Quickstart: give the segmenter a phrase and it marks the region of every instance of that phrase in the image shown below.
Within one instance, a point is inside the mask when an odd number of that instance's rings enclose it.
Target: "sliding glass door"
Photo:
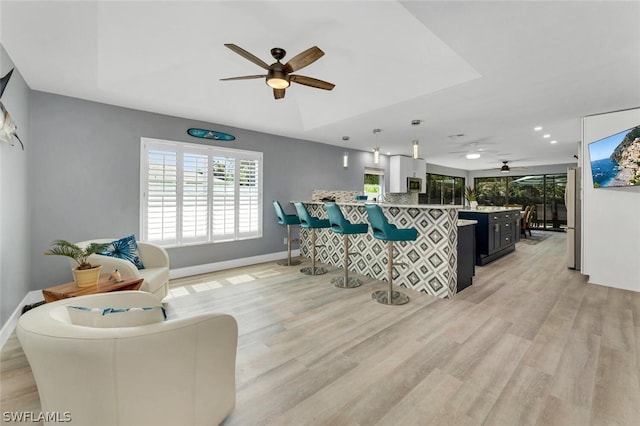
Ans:
[[[426,179],[426,200],[420,202],[422,203],[429,204],[439,204],[460,205],[464,205],[464,195],[465,179],[460,177],[432,174],[427,172]]]
[[[479,178],[475,178],[474,183],[480,205],[509,206],[535,206],[534,213],[533,226],[544,229],[557,230],[563,230],[567,224],[567,215],[564,197],[567,180],[567,173],[561,174],[533,175]]]

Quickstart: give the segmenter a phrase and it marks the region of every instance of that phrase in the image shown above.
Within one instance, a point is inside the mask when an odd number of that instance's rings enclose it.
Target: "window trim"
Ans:
[[[140,190],[139,194],[140,206],[139,234],[141,241],[148,241],[163,247],[178,247],[239,241],[263,237],[263,153],[259,152],[232,148],[145,137],[140,138]],[[238,164],[243,160],[257,161],[257,230],[249,233],[241,231],[240,215],[241,211],[238,207],[240,202],[240,166],[234,166],[234,216],[233,235],[227,234],[223,237],[214,235],[213,228],[213,211],[212,202],[214,194],[213,186],[209,183],[213,182],[213,157],[231,157]],[[149,161],[148,153],[150,149],[158,149],[176,153],[176,237],[169,240],[149,240],[148,231],[148,215]],[[206,153],[208,159],[207,164],[207,226],[206,237],[182,236],[183,231],[184,173],[184,154],[191,154],[202,155]]]

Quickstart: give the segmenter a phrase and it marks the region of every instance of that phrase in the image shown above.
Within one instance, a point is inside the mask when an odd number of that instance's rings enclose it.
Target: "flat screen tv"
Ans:
[[[633,128],[625,130],[610,136],[593,142],[588,145],[592,174],[592,179],[594,188],[602,188],[640,185],[640,125]]]

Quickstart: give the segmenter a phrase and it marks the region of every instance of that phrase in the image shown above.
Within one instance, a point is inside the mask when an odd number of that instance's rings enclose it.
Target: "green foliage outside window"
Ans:
[[[368,184],[373,185],[377,185],[379,184],[380,176],[375,174],[365,174],[364,177],[364,184],[366,185]]]

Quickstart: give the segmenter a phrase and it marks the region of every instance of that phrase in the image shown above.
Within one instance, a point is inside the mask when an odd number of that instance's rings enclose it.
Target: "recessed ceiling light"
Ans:
[[[550,144],[556,144],[557,142],[557,140],[552,140],[551,139]]]
[[[534,127],[534,131],[541,131],[542,129],[542,127],[540,126],[536,126],[538,127]]]
[[[543,135],[543,138],[550,138],[551,135],[550,134],[547,134]]]
[[[385,154],[390,155],[391,155],[391,152],[388,152]]]
[[[466,158],[469,159],[477,159],[481,157],[480,153],[468,153],[467,155],[466,153]]]

